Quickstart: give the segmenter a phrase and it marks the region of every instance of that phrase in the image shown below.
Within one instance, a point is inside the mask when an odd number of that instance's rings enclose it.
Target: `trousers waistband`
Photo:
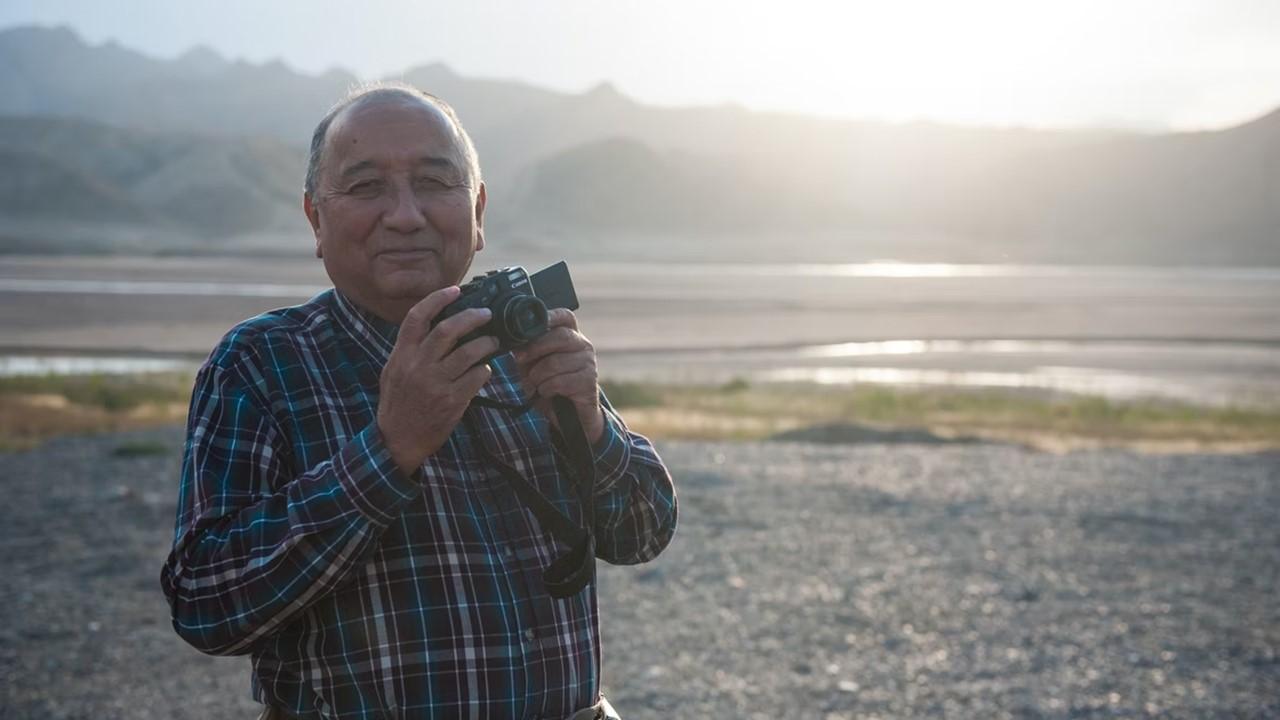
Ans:
[[[569,716],[568,720],[621,720],[619,716],[612,706],[604,696],[600,694],[600,700],[593,706],[579,710]]]
[[[574,712],[565,720],[622,720],[605,697],[601,694],[599,702],[594,705]],[[258,720],[292,720],[296,717],[287,711],[275,706],[266,706],[258,717]]]

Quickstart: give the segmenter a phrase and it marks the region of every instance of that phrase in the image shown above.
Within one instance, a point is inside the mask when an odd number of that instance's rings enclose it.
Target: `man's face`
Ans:
[[[475,253],[483,247],[482,219],[486,197],[483,186],[473,187],[460,143],[447,116],[428,104],[407,99],[384,99],[356,105],[340,113],[329,129],[314,197],[305,197],[304,206],[316,236],[317,250],[335,287],[364,307],[387,320],[399,323],[410,307],[434,290],[458,283],[465,277]]]

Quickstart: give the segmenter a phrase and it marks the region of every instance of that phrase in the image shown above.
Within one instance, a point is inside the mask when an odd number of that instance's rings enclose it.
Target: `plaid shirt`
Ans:
[[[174,546],[161,575],[176,631],[188,642],[208,654],[253,656],[253,697],[307,718],[560,718],[597,701],[601,654],[595,582],[572,598],[556,600],[545,591],[540,573],[562,547],[548,537],[501,476],[483,461],[478,445],[517,470],[577,523],[583,517],[568,478],[559,471],[548,423],[542,415],[472,407],[446,443],[409,477],[397,468],[376,426],[379,380],[398,330],[331,289],[302,305],[269,312],[240,324],[225,336],[198,373],[190,411]],[[595,447],[597,557],[615,564],[641,563],[657,556],[673,536],[677,510],[672,480],[648,439],[629,431],[606,402],[607,431]],[[518,405],[523,399],[510,355],[493,360],[494,373],[479,395]]]

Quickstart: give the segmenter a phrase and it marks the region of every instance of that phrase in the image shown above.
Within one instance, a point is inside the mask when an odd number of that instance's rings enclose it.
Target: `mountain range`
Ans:
[[[540,253],[614,258],[719,261],[853,261],[877,258],[947,262],[1033,262],[1276,265],[1280,260],[1280,110],[1234,128],[1210,132],[1176,133],[959,127],[925,123],[894,124],[755,112],[734,106],[667,108],[636,103],[607,84],[574,95],[511,81],[465,78],[439,63],[411,69],[396,78],[443,97],[456,107],[479,149],[490,196],[489,236]],[[340,69],[309,76],[278,62],[255,64],[228,60],[208,48],[194,48],[175,60],[155,59],[115,44],[89,45],[67,28],[21,27],[0,31],[0,158],[11,171],[0,175],[0,250],[30,252],[306,252],[312,244],[299,205],[306,146],[316,120],[358,80]]]

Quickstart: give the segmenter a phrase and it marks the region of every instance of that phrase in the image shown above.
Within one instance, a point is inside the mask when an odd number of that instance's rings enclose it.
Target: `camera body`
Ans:
[[[441,311],[435,319],[436,323],[469,308],[489,308],[493,314],[489,322],[461,338],[458,345],[489,334],[499,339],[499,347],[496,354],[501,354],[526,344],[548,332],[548,309],[562,307],[577,309],[578,303],[566,264],[560,262],[530,276],[523,267],[514,266],[492,271],[474,277],[461,287],[461,296]]]

